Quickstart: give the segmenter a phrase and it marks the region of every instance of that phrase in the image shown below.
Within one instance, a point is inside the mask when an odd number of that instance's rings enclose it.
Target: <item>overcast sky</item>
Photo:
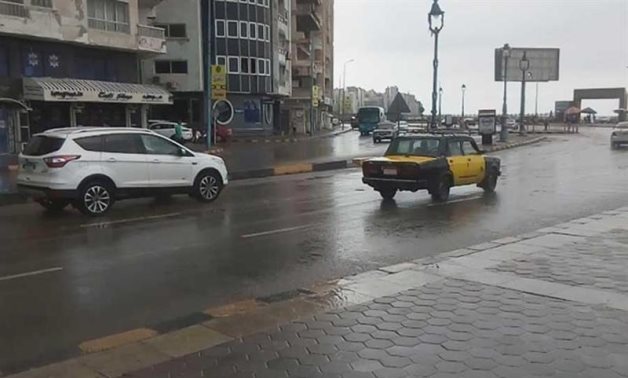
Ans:
[[[465,105],[466,113],[482,108],[501,110],[503,85],[494,81],[494,49],[508,43],[513,47],[549,47],[560,48],[560,81],[539,84],[539,114],[553,109],[554,100],[571,100],[574,88],[613,87],[628,87],[628,0],[440,0],[439,4],[445,13],[445,25],[439,37],[439,80],[443,89],[443,113],[459,113],[461,105],[461,84],[467,84]],[[346,84],[382,91],[388,86],[397,85],[402,91],[414,93],[429,111],[431,103],[433,40],[428,30],[427,17],[432,0],[335,0],[335,85],[339,86],[345,60],[356,59],[347,66]],[[520,84],[512,82],[509,86],[508,101],[509,112],[519,112]],[[611,100],[594,101],[583,101],[583,106],[592,106],[602,114],[609,113],[619,105]],[[534,83],[527,86],[527,111],[534,112],[535,90]]]

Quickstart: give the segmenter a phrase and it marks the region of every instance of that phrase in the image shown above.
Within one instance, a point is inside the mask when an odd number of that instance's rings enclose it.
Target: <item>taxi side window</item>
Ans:
[[[449,151],[449,155],[452,156],[458,156],[462,155],[461,141],[449,141],[448,143]]]
[[[478,152],[474,147],[470,141],[464,141],[462,144],[462,150],[465,156],[466,155],[474,155],[478,154]]]

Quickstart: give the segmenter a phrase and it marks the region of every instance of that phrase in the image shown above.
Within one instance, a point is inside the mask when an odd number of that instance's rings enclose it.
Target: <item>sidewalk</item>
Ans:
[[[61,377],[271,377],[550,377],[628,377],[628,206],[518,236],[505,238],[432,257],[382,268],[313,287],[207,310],[210,320],[154,337],[145,329],[142,341],[115,346],[116,335],[82,345],[107,350],[13,376],[17,378]]]

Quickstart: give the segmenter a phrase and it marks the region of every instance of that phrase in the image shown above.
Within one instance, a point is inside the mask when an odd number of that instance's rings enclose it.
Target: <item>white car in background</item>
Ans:
[[[222,158],[208,154],[194,152],[168,138],[148,130],[134,128],[75,127],[50,130],[34,135],[19,156],[18,189],[49,210],[58,211],[71,204],[86,215],[95,216],[104,215],[118,199],[186,193],[203,202],[215,201],[228,181],[228,173]]]
[[[610,141],[611,148],[617,148],[624,144],[628,144],[628,121],[623,121],[625,122],[620,122],[616,125],[611,134]]]
[[[172,138],[175,134],[175,127],[177,124],[177,122],[158,120],[149,120],[149,124],[148,128],[153,131],[168,138]],[[194,137],[193,132],[191,128],[185,127],[186,123],[182,123],[182,134],[183,140],[187,142],[192,141]]]

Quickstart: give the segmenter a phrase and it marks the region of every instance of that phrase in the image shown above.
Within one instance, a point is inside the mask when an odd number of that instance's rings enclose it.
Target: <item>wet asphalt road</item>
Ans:
[[[475,187],[454,188],[449,204],[433,204],[426,193],[400,193],[392,203],[382,202],[378,194],[361,184],[359,170],[351,170],[234,182],[213,205],[203,206],[183,196],[163,204],[145,200],[120,202],[108,218],[93,220],[71,211],[55,216],[43,214],[35,205],[0,207],[0,372],[20,370],[66,354],[83,341],[168,320],[231,301],[306,287],[318,282],[532,230],[628,204],[628,150],[610,151],[607,130],[585,130],[582,135],[552,137],[552,141],[499,153],[504,171],[495,196],[485,196]]]

